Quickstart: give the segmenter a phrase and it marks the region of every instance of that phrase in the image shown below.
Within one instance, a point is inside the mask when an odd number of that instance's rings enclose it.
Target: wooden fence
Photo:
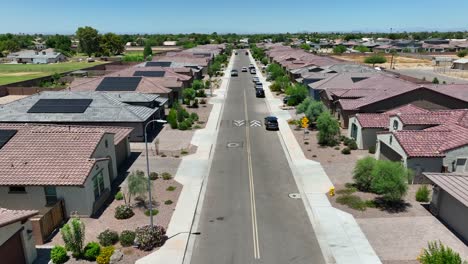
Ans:
[[[50,207],[47,207],[47,211],[43,214],[41,214],[31,219],[31,221],[33,228],[33,234],[37,245],[42,245],[53,232],[57,228],[61,225],[64,220],[65,214],[64,200],[58,200],[57,203]]]

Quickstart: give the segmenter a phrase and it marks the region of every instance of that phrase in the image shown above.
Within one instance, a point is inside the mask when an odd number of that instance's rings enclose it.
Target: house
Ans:
[[[176,46],[177,45],[177,41],[164,41],[163,44],[163,46]]]
[[[423,173],[430,180],[433,185],[432,199],[430,205],[431,212],[444,222],[447,225],[466,243],[468,242],[468,231],[466,223],[468,223],[468,173]]]
[[[468,165],[467,161],[468,153],[468,109],[461,109],[459,110],[442,110],[419,113],[394,114],[390,116],[389,123],[389,132],[377,133],[377,146],[375,155],[377,159],[388,160],[402,162],[407,168],[412,169],[415,173],[415,177],[414,181],[421,182],[425,180],[421,173],[426,172],[454,172],[461,173],[468,172]]]
[[[164,107],[168,100],[157,95],[132,92],[100,92],[48,91],[37,94],[0,106],[0,122],[7,123],[28,123],[51,124],[80,125],[90,125],[120,127],[131,127],[133,130],[130,135],[130,140],[134,142],[140,142],[144,141],[144,127],[153,120],[161,119],[165,118]],[[152,122],[147,131],[150,138],[154,137],[162,126]]]
[[[62,53],[56,52],[52,49],[48,49],[40,51],[30,50],[25,50],[9,54],[6,59],[10,59],[12,62],[21,63],[44,64],[61,62],[66,61],[66,57]]]
[[[463,59],[459,59],[454,61],[453,60],[452,69],[464,70],[468,70],[468,59],[461,58]]]
[[[32,235],[32,227],[31,223],[28,219],[38,213],[36,210],[11,210],[4,208],[0,208],[0,258],[2,263],[27,264],[33,263],[37,256],[34,239]]]
[[[118,176],[118,167],[123,164],[130,154],[128,137],[133,128],[50,125],[10,124],[1,123],[0,128],[0,177],[0,207],[28,210],[44,211],[48,207],[56,204],[60,200],[64,201],[65,216],[76,214],[82,216],[90,216],[102,206],[110,194],[112,183]]]

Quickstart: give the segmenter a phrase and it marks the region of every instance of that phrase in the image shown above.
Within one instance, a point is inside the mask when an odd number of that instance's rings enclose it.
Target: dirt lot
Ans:
[[[411,68],[424,67],[428,67],[432,66],[432,62],[430,60],[413,58],[401,56],[396,56],[394,57],[395,67],[396,69],[403,68]],[[359,54],[355,55],[344,55],[336,56],[338,55],[332,56],[340,59],[359,63],[364,63],[364,59],[371,55]],[[381,64],[376,64],[376,66],[383,67],[389,69],[390,69],[390,67],[391,55],[385,55],[386,59],[387,59],[387,63]]]

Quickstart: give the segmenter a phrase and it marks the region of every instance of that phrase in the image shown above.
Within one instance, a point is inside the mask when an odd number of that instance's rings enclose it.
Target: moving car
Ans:
[[[263,98],[265,97],[265,93],[263,89],[264,88],[257,88],[256,91],[256,97],[259,98]]]
[[[267,116],[269,117],[265,117],[264,122],[266,130],[279,130],[278,119],[276,117],[272,116]]]
[[[232,69],[234,70],[231,70],[231,76],[238,76],[238,71],[236,69]]]
[[[256,74],[256,72],[255,68],[251,68],[250,71],[251,74]]]
[[[247,67],[242,67],[241,71],[243,72],[247,72],[247,70],[248,72]]]

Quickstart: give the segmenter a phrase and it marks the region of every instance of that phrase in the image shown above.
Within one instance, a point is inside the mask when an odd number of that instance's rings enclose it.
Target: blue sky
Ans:
[[[388,31],[392,28],[397,31],[410,30],[443,30],[454,29],[468,30],[468,0],[394,0],[390,1],[352,0],[296,0],[292,1],[258,0],[128,0],[79,0],[73,1],[59,0],[0,0],[1,11],[0,22],[0,33],[73,33],[77,27],[89,25],[96,28],[101,32],[132,33],[187,33],[196,32],[207,33],[214,32],[223,33],[232,32],[241,33],[323,31]]]

